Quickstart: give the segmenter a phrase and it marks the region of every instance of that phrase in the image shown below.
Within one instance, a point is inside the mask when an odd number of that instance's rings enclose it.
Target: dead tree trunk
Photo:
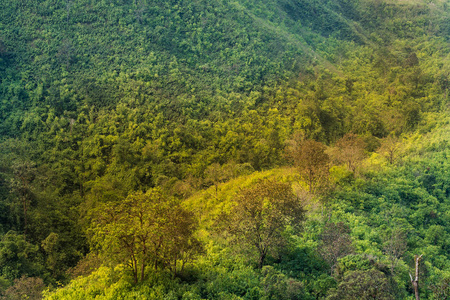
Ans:
[[[417,255],[414,256],[415,264],[415,277],[413,277],[410,272],[409,276],[410,275],[411,282],[413,286],[416,300],[420,300],[418,284],[419,284],[419,264],[423,254],[419,256]]]

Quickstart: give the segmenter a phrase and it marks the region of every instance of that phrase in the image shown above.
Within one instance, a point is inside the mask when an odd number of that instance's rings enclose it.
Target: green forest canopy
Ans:
[[[446,161],[450,62],[449,54],[450,18],[448,1],[302,0],[240,1],[49,0],[38,3],[29,0],[0,2],[0,294],[11,298],[31,292],[27,286],[54,287],[58,281],[67,283],[71,274],[87,275],[101,264],[112,267],[122,260],[120,254],[113,260],[93,256],[99,246],[93,237],[105,237],[106,224],[117,224],[118,233],[127,226],[101,219],[94,213],[103,207],[117,208],[140,193],[155,191],[185,215],[191,229],[179,236],[184,246],[182,253],[173,252],[170,238],[159,256],[142,253],[141,245],[130,249],[145,271],[140,278],[152,284],[146,290],[127,277],[129,259],[116,270],[100,268],[97,272],[71,283],[70,288],[46,296],[59,298],[58,293],[81,293],[80,287],[99,277],[105,286],[94,286],[85,299],[100,294],[109,299],[134,292],[143,297],[155,298],[174,293],[174,297],[279,299],[316,298],[342,299],[344,291],[353,290],[352,281],[374,277],[387,293],[377,296],[403,299],[411,295],[408,268],[415,254],[424,254],[423,296],[435,300],[448,286],[447,204],[449,192],[445,171]],[[292,185],[294,195],[305,202],[306,216],[301,229],[289,225],[258,269],[252,249],[235,249],[227,226],[228,214],[238,209],[233,199],[268,179]],[[323,144],[325,168],[315,169],[295,161],[294,149],[305,149],[308,139]],[[176,238],[177,219],[165,229]],[[190,220],[193,214],[200,222],[197,228]],[[145,269],[147,258],[155,270]],[[343,246],[334,254],[334,242]],[[321,176],[305,175],[305,169]],[[131,238],[126,233],[113,238]]]

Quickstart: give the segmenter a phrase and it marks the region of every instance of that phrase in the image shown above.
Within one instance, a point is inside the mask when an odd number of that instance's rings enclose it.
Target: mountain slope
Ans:
[[[242,180],[269,174],[282,181],[293,179],[275,175],[292,164],[286,150],[296,141],[313,139],[330,147],[350,132],[364,142],[366,154],[372,154],[388,142],[416,132],[427,132],[448,108],[450,63],[449,1],[307,0],[196,0],[192,1],[108,0],[24,1],[0,1],[0,224],[0,285],[3,292],[23,275],[41,277],[47,285],[68,280],[68,269],[75,266],[90,250],[88,234],[97,205],[119,203],[133,193],[156,189],[166,196],[182,200],[192,196],[190,210],[200,201],[199,191],[233,178],[226,186],[238,193]],[[371,193],[379,188],[371,176],[396,176],[394,170],[384,172],[384,161],[363,179],[341,165],[331,170],[347,189],[338,198],[346,205],[335,209],[338,215],[343,210],[358,211],[356,220],[381,212],[384,199],[393,196],[405,212],[425,204],[422,200],[407,206],[402,198],[420,199],[427,194],[439,211],[443,211],[435,200],[445,202],[447,192],[430,191],[437,179],[427,174],[405,179],[408,183],[392,190]],[[324,297],[329,288],[337,288],[337,277],[328,276],[329,269],[314,247],[302,248],[297,242],[287,255],[310,271],[296,274],[292,286]],[[280,287],[288,284],[290,276],[284,267],[262,273],[249,267],[248,258],[240,256],[242,260],[237,276],[248,277],[258,296],[263,296],[262,280],[280,279]],[[199,258],[205,263],[195,272],[208,274],[205,278],[191,274],[193,278],[208,281],[232,274],[234,256],[230,247],[221,248],[208,240],[212,257],[223,251],[226,268],[207,272],[211,257]],[[371,254],[382,252],[376,230],[369,226],[359,230],[373,233],[375,242],[352,233],[361,254],[368,243],[376,242]],[[216,297],[227,289],[246,290],[231,284],[221,291],[200,284],[201,297]],[[316,245],[325,220],[313,219],[310,224],[322,223],[306,243]],[[411,249],[420,251],[433,240],[431,236],[417,241]],[[213,207],[218,203],[210,189],[203,194]],[[225,203],[234,196],[224,191]],[[428,222],[436,222],[423,214],[419,217]],[[446,220],[435,221],[446,230]],[[400,169],[400,177],[407,173],[413,169]],[[205,209],[205,222],[213,222]],[[322,278],[327,289],[319,292]],[[417,231],[424,237],[427,226]],[[405,192],[411,186],[415,193]]]

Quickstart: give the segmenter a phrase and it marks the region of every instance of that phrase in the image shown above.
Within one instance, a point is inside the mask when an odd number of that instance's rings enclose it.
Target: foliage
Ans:
[[[258,267],[262,269],[267,255],[278,247],[283,244],[284,240],[283,232],[288,225],[297,230],[300,228],[304,217],[304,210],[301,202],[292,192],[290,184],[273,182],[274,181],[262,181],[249,188],[241,191],[236,199],[236,203],[231,212],[228,222],[228,230],[244,248],[249,247],[253,248],[258,254]]]
[[[320,254],[329,265],[332,273],[337,263],[339,258],[350,254],[353,252],[353,248],[351,239],[349,234],[350,232],[350,228],[342,222],[336,223],[330,223],[326,224],[323,232],[321,235],[322,244],[319,249]]]
[[[447,196],[438,190],[447,186],[448,178],[434,164],[445,165],[446,161],[442,153],[449,151],[447,146],[434,146],[432,151],[438,148],[443,152],[428,152],[423,149],[430,149],[429,143],[446,136],[440,130],[420,138],[410,137],[416,147],[399,149],[402,163],[395,166],[387,164],[384,158],[373,159],[363,172],[352,181],[343,182],[330,194],[327,207],[315,210],[313,205],[308,213],[308,218],[302,222],[302,232],[286,231],[282,234],[291,238],[273,257],[268,257],[262,270],[248,265],[248,259],[242,251],[234,252],[235,247],[216,236],[208,222],[204,223],[202,238],[209,241],[204,255],[173,279],[169,276],[161,281],[155,280],[156,273],[150,272],[140,286],[129,285],[135,280],[125,272],[119,271],[129,283],[124,285],[108,283],[111,288],[99,290],[99,294],[113,293],[115,287],[122,286],[121,295],[160,298],[172,296],[200,299],[236,298],[255,299],[270,297],[291,299],[299,296],[303,299],[314,298],[344,299],[351,298],[408,299],[412,294],[408,273],[412,255],[418,252],[424,253],[426,270],[421,271],[421,291],[423,296],[437,294],[436,286],[445,285],[441,278],[448,266],[444,253],[447,246],[444,227],[449,218],[440,210],[446,207]],[[216,196],[214,187],[192,197],[190,205],[197,202],[205,205],[200,214],[211,214],[208,218],[215,218],[218,207],[232,213],[234,208],[226,205],[249,193],[264,194],[261,184],[269,182],[280,185],[282,181],[292,181],[295,176],[286,174],[286,170],[273,170],[238,178],[220,185]],[[320,254],[329,255],[343,243],[336,243],[338,239],[345,240],[348,251],[338,256],[333,278],[329,274],[329,267]],[[67,287],[66,291],[85,293],[82,285],[76,288]],[[433,184],[429,182],[430,171],[435,177]],[[63,293],[63,288],[54,294]],[[266,178],[277,178],[276,182]]]
[[[414,254],[424,253],[422,297],[439,297],[436,286],[445,292],[448,269],[449,234],[448,113],[450,61],[448,1],[335,0],[209,0],[181,1],[115,0],[101,1],[77,0],[9,1],[0,2],[0,254],[0,292],[4,292],[23,276],[41,278],[47,286],[67,283],[70,275],[83,275],[61,290],[45,295],[58,298],[245,299],[343,296],[344,290],[358,289],[354,278],[364,281],[370,274],[395,288],[394,298],[407,299],[411,294],[407,268]],[[231,243],[237,239],[223,239],[224,223],[214,222],[219,215],[236,213],[244,197],[268,204],[277,202],[257,189],[260,178],[283,186],[306,204],[307,212],[297,212],[304,230],[286,219],[275,220],[276,206],[263,206],[266,224],[283,224],[276,228],[276,254],[264,258],[264,269],[253,269],[244,255]],[[122,242],[137,241],[132,248],[143,277],[125,265],[134,258]],[[157,242],[143,255],[145,243],[138,241],[147,232]],[[144,210],[142,227],[131,215]],[[337,259],[337,268],[348,267],[344,273],[329,273]],[[201,248],[198,240],[211,249],[192,260]],[[99,260],[88,258],[99,249],[102,254]],[[96,268],[113,262],[117,269]],[[343,222],[349,229],[330,228]],[[283,168],[292,161],[297,170]],[[252,246],[247,249],[254,255],[259,247]]]
[[[144,280],[146,267],[152,265],[154,269],[165,268],[171,269],[175,275],[177,271],[177,262],[181,261],[183,265],[201,251],[201,245],[193,236],[196,224],[193,215],[179,206],[176,201],[167,199],[157,190],[149,190],[146,194],[140,193],[130,195],[124,200],[118,203],[106,203],[97,207],[92,226],[91,242],[101,251],[105,258],[112,258],[117,262],[126,265],[132,272],[135,283]]]
[[[346,165],[351,172],[355,172],[357,167],[365,157],[365,151],[366,145],[363,139],[354,134],[349,134],[344,135],[343,137],[336,141],[335,148],[332,152],[332,156],[337,163],[342,163]]]
[[[263,295],[261,299],[304,299],[306,298],[304,293],[302,284],[294,279],[290,279],[285,275],[275,270],[270,266],[264,266],[262,270],[262,275],[264,276],[261,282],[263,289]]]
[[[394,163],[397,157],[399,148],[399,143],[398,139],[392,136],[387,136],[382,142],[380,147],[378,151],[381,155],[385,156],[391,165],[392,164]]]
[[[5,299],[10,300],[19,300],[23,299],[36,300],[42,299],[42,292],[45,288],[44,282],[41,278],[35,277],[28,278],[24,276],[19,279],[15,279],[13,286],[9,287],[5,292]]]
[[[21,278],[24,273],[30,277],[31,277],[45,274],[40,259],[41,253],[40,255],[38,247],[26,241],[23,235],[12,231],[10,231],[4,235],[0,241],[0,256],[1,276],[12,281],[12,280]]]
[[[389,237],[385,241],[383,249],[390,258],[391,262],[391,273],[393,274],[398,262],[402,257],[405,253],[407,249],[407,236],[405,231],[397,228],[393,228],[391,233]]]
[[[394,299],[389,286],[389,283],[385,275],[381,272],[377,270],[371,270],[367,271],[353,271],[346,274],[336,289],[332,289],[327,299]]]
[[[326,184],[328,178],[329,166],[329,156],[325,152],[326,146],[319,142],[312,140],[305,140],[301,141],[293,141],[293,145],[288,150],[288,154],[294,162],[294,165],[298,168],[302,178],[306,181],[309,188],[309,192],[313,192],[322,184]]]

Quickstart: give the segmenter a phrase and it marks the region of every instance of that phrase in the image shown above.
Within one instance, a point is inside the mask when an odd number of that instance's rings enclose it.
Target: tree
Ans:
[[[314,192],[320,183],[325,183],[328,176],[329,164],[330,160],[328,154],[325,153],[326,147],[324,144],[313,140],[305,140],[299,141],[294,139],[291,142],[287,150],[288,156],[292,159],[300,174],[303,180],[307,182],[310,192]]]
[[[230,178],[231,176],[230,172],[223,166],[217,163],[214,163],[206,168],[205,173],[205,177],[206,175],[205,181],[208,183],[212,183],[215,187],[215,192],[217,198],[218,188],[219,184],[224,181]]]
[[[25,240],[24,236],[13,231],[9,231],[0,239],[0,275],[9,280],[17,279],[25,275],[30,277],[45,274],[44,266],[42,264],[42,257],[38,246],[32,244]]]
[[[413,129],[418,125],[422,118],[422,113],[420,104],[416,103],[412,100],[411,101],[411,102],[406,105],[405,106],[402,112],[403,114],[405,128],[408,130],[412,130]]]
[[[432,291],[433,299],[445,300],[450,299],[450,278],[446,277],[444,278],[440,278],[440,279],[436,284],[432,284],[430,287]]]
[[[135,283],[145,278],[145,267],[151,265],[155,268],[169,269],[176,275],[178,261],[185,261],[191,258],[201,250],[201,245],[193,236],[196,226],[196,221],[192,213],[184,209],[175,200],[166,198],[159,190],[150,190],[149,192],[132,194],[121,202],[101,204],[97,209],[96,216],[90,230],[91,241],[101,252],[105,258],[109,257],[114,261],[127,265],[132,272]]]
[[[364,140],[356,135],[357,134],[347,133],[341,138],[336,142],[335,147],[333,152],[333,157],[336,162],[346,164],[349,170],[353,171],[354,173],[358,165],[365,157],[365,144]]]
[[[67,259],[68,254],[61,250],[61,244],[59,235],[53,232],[48,235],[48,237],[41,242],[41,248],[46,255],[46,266],[53,272],[53,276],[56,277],[56,275],[61,273],[64,269],[63,265],[64,260]]]
[[[42,279],[38,277],[29,277],[23,276],[19,279],[15,279],[14,284],[5,291],[5,299],[10,300],[20,300],[24,299],[31,300],[38,300],[42,299],[42,292],[45,288],[45,285]]]
[[[14,176],[10,183],[11,188],[18,196],[22,207],[24,220],[23,228],[24,232],[25,238],[27,234],[28,218],[28,212],[32,195],[31,184],[35,177],[36,173],[35,165],[33,162],[25,161],[17,161],[11,166]]]
[[[229,217],[229,231],[235,238],[239,242],[245,247],[249,247],[257,251],[258,257],[258,267],[262,268],[266,257],[270,251],[273,251],[284,244],[285,240],[283,232],[289,224],[295,229],[299,229],[305,216],[305,212],[299,199],[293,193],[290,184],[266,180],[259,182],[253,186],[241,190],[235,201],[235,205]]]
[[[437,78],[437,81],[439,85],[444,93],[444,99],[446,99],[450,88],[450,74],[441,73]]]
[[[421,255],[416,255],[414,256],[415,268],[415,274],[414,278],[413,276],[410,272],[410,279],[414,289],[415,295],[416,300],[420,300],[419,287],[419,265],[421,260],[423,256],[423,254]]]
[[[393,229],[391,234],[384,244],[383,248],[385,252],[389,257],[391,261],[391,272],[393,275],[396,265],[397,267],[398,262],[406,251],[407,249],[407,237],[406,232],[400,229]]]
[[[343,280],[339,283],[338,287],[330,290],[329,295],[326,299],[329,300],[359,300],[372,299],[387,300],[394,299],[391,289],[385,274],[378,270],[372,269],[367,271],[362,271],[360,270],[347,272],[344,276]]]
[[[334,269],[339,258],[350,254],[354,251],[351,238],[349,234],[351,229],[345,223],[340,222],[338,223],[330,223],[326,224],[324,231],[321,236],[322,243],[319,248],[319,253],[328,264],[332,273]]]
[[[382,140],[380,148],[379,147],[378,152],[382,155],[388,160],[390,164],[393,164],[397,157],[399,151],[400,145],[398,139],[399,138],[394,137],[391,135],[386,138]]]
[[[278,271],[271,266],[264,266],[261,271],[262,276],[264,276],[261,280],[263,299],[268,300],[299,300],[305,298],[304,292],[304,288],[301,282],[287,276],[279,271]]]

